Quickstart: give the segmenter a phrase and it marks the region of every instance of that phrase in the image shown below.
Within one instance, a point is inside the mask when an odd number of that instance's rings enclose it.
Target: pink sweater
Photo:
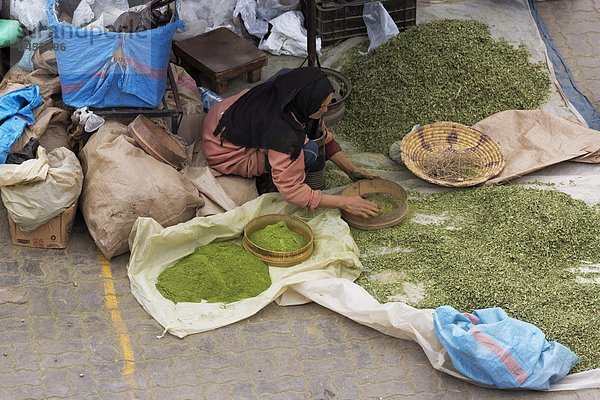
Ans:
[[[286,201],[301,207],[307,207],[311,209],[317,208],[322,198],[322,191],[314,190],[305,184],[304,155],[302,151],[296,160],[292,160],[289,154],[282,153],[274,150],[258,148],[247,148],[235,145],[225,140],[221,143],[220,135],[212,135],[223,113],[240,97],[248,90],[244,90],[238,94],[225,99],[211,108],[205,118],[202,131],[204,155],[210,166],[220,172],[226,174],[231,174],[246,177],[255,177],[266,173],[265,160],[267,156],[271,167],[271,171],[274,183]],[[323,124],[326,134],[326,146],[333,150],[330,155],[340,150],[339,146],[334,140],[328,129]]]

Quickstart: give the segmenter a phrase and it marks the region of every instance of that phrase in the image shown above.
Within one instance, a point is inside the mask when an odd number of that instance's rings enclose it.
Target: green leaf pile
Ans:
[[[404,301],[418,308],[435,308],[446,304],[464,312],[491,307],[501,307],[512,317],[534,324],[544,332],[548,340],[555,340],[567,346],[582,358],[576,370],[581,371],[600,367],[600,232],[600,211],[555,190],[542,190],[513,186],[494,187],[455,191],[425,196],[412,193],[409,198],[410,217],[395,228],[377,231],[351,231],[362,253],[361,257],[365,270],[356,281],[381,302],[398,299],[394,296],[408,296],[407,289],[420,288],[419,295]]]
[[[334,128],[334,133],[356,145],[359,150],[387,154],[392,143],[402,138],[416,124],[423,125],[440,121],[459,122],[469,126],[497,112],[512,109],[537,109],[546,101],[550,88],[550,81],[544,64],[533,64],[529,62],[530,54],[525,45],[515,48],[505,40],[494,40],[486,24],[473,20],[450,20],[446,19],[421,24],[402,32],[365,56],[359,54],[358,48],[348,55],[340,68],[354,85],[346,104],[345,118]]]

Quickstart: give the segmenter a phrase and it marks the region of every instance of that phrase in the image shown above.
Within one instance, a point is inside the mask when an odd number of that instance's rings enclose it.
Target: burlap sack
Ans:
[[[182,172],[191,183],[199,190],[204,201],[204,207],[198,209],[197,216],[204,216],[217,214],[231,210],[248,202],[257,198],[258,194],[255,183],[255,179],[253,179],[230,175],[224,175],[213,169],[207,166],[201,167],[193,167],[187,166]]]
[[[47,50],[41,53],[39,49],[33,55],[34,72],[29,73],[24,71],[16,64],[8,71],[0,85],[0,95],[5,94],[7,85],[17,83],[22,84],[26,86],[31,85],[35,85],[39,86],[41,95],[45,100],[49,100],[53,95],[57,95],[61,93],[61,85],[56,62],[55,52],[52,50]]]
[[[257,198],[258,194],[255,182],[255,178],[248,178],[231,175],[225,175],[209,167],[204,157],[203,150],[202,140],[197,140],[194,145],[191,156],[191,161],[183,172],[188,178],[197,188],[200,192],[205,202],[205,206],[198,209],[198,216],[207,216],[221,213],[242,205]]]
[[[38,138],[41,146],[45,148],[48,152],[58,148],[64,147],[72,150],[68,142],[67,128],[70,122],[70,112],[56,107],[48,107],[44,104],[34,111],[35,121],[34,125],[27,127],[19,139],[15,142],[11,148],[12,151],[17,151],[22,149],[29,141],[33,137]]]
[[[196,208],[203,206],[203,202],[196,188],[175,169],[153,158],[136,145],[134,140],[127,135],[127,126],[114,121],[107,121],[90,139],[81,151],[80,156],[85,176],[84,186],[80,200],[80,207],[91,235],[102,253],[108,258],[125,253],[129,250],[128,239],[131,228],[138,217],[151,217],[165,227],[188,221],[196,216]]]

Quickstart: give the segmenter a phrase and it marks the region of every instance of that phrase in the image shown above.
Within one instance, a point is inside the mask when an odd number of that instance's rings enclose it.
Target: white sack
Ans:
[[[300,0],[256,0],[257,6],[257,14],[258,18],[269,21],[279,16],[288,11],[299,10],[300,8]]]
[[[206,32],[208,27],[208,21],[197,15],[194,0],[179,0],[177,3],[177,7],[178,13],[181,19],[185,23],[185,27],[182,30],[178,30],[175,34],[173,40],[177,41],[182,40],[196,36]]]
[[[186,39],[220,27],[225,27],[239,34],[239,29],[233,18],[233,13],[237,0],[179,0],[177,5],[180,17],[185,23],[184,29],[178,31],[175,35],[173,40],[178,41]]]
[[[37,158],[25,161],[21,164],[0,164],[0,187],[36,182],[45,180],[50,167],[46,151],[43,147],[39,146],[37,153]]]
[[[315,253],[308,261],[291,268],[270,268],[272,284],[269,289],[256,297],[225,305],[218,303],[174,303],[163,298],[155,287],[158,275],[183,257],[192,253],[194,249],[214,241],[239,237],[245,224],[259,215],[271,213],[281,213],[304,216],[304,211],[282,201],[280,194],[266,194],[252,202],[226,213],[208,217],[198,218],[170,228],[163,228],[154,220],[147,218],[138,218],[130,235],[131,256],[127,268],[133,294],[147,312],[164,327],[165,331],[179,337],[214,329],[239,321],[254,314],[274,300],[283,306],[300,304],[313,301],[357,322],[399,339],[415,341],[422,347],[434,368],[466,381],[470,380],[454,370],[444,348],[437,338],[433,328],[433,309],[417,309],[400,302],[380,304],[365,290],[352,282],[359,274],[362,266],[358,258],[358,250],[350,234],[347,224],[340,219],[338,210],[319,211],[312,220],[308,221],[315,233]],[[550,390],[569,390],[600,387],[600,370],[596,370],[570,375],[552,386]]]
[[[77,27],[81,27],[88,24],[94,20],[95,15],[90,5],[94,3],[94,0],[82,0],[74,11],[72,21],[72,25]]]
[[[1,197],[11,219],[25,232],[30,232],[37,228],[61,213],[77,201],[81,192],[83,183],[83,173],[79,161],[73,152],[61,146],[48,154],[49,170],[44,180],[26,184],[18,184],[11,186],[5,186],[1,188]]]
[[[307,57],[307,32],[304,26],[304,18],[302,13],[298,11],[289,11],[276,18],[269,21],[272,25],[271,33],[264,39],[260,43],[258,48],[269,52],[276,55],[289,55],[303,57]],[[316,38],[316,50],[319,54],[321,47],[321,38]]]
[[[34,31],[40,23],[47,26],[48,22],[46,13],[47,5],[47,1],[43,0],[11,0],[10,5],[10,14],[11,18],[17,20],[30,31]]]
[[[262,39],[268,31],[268,24],[267,20],[257,18],[257,4],[255,0],[237,0],[233,15],[234,17],[241,16],[245,27],[248,33],[260,39]]]

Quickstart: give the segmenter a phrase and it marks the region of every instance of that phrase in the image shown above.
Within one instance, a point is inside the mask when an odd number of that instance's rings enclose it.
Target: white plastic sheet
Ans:
[[[273,213],[304,215],[304,211],[283,202],[279,194],[267,194],[229,212],[209,217],[198,218],[169,228],[163,228],[150,218],[138,218],[130,236],[131,257],[127,269],[133,294],[146,311],[164,327],[165,331],[179,337],[214,329],[242,320],[256,313],[271,302],[276,301],[283,306],[302,304],[311,301],[328,308],[357,322],[399,339],[415,341],[420,345],[434,368],[463,380],[471,381],[456,371],[433,330],[433,309],[417,309],[401,302],[381,304],[362,288],[352,282],[359,274],[362,266],[358,258],[358,251],[345,222],[341,220],[337,211],[331,210],[318,213],[309,222],[316,236],[315,252],[311,258],[302,264],[289,268],[270,268],[272,287],[256,297],[225,305],[218,303],[174,303],[163,298],[155,288],[158,275],[181,258],[193,252],[195,248],[217,240],[226,240],[239,237],[246,223],[259,215]],[[600,387],[600,370],[596,370],[571,375],[553,385],[550,390],[570,390]]]
[[[294,285],[292,289],[312,301],[362,324],[377,330],[387,335],[402,339],[415,341],[421,346],[433,367],[440,371],[472,383],[469,379],[459,373],[453,368],[445,350],[435,335],[433,328],[433,310],[425,309],[416,309],[405,304],[397,302],[380,304],[369,294],[364,289],[350,281],[339,279],[326,279]],[[551,386],[549,391],[559,391],[600,388],[600,368],[589,371],[569,375]]]
[[[192,253],[194,249],[217,240],[227,240],[239,238],[246,223],[260,215],[281,213],[295,215],[306,218],[305,211],[283,201],[279,194],[266,194],[231,211],[208,217],[200,217],[172,227],[164,228],[151,218],[138,218],[130,235],[131,257],[127,268],[133,294],[148,313],[152,316],[169,332],[179,337],[224,326],[251,316],[279,297],[291,285],[302,282],[335,277],[353,280],[360,274],[362,266],[357,256],[358,250],[347,225],[340,217],[337,209],[318,212],[307,221],[315,234],[315,249],[310,259],[296,266],[287,268],[270,268],[272,284],[269,289],[256,297],[229,304],[211,303],[174,303],[162,297],[155,287],[158,275],[184,256]]]

